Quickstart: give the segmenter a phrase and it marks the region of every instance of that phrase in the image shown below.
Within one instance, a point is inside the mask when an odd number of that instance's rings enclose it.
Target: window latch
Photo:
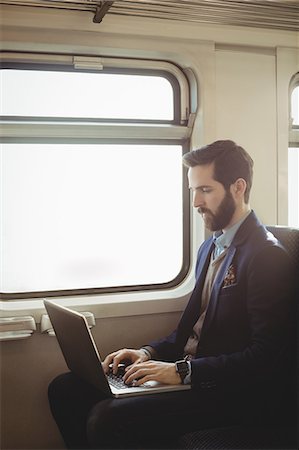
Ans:
[[[9,317],[0,319],[0,341],[17,340],[27,338],[31,336],[36,329],[36,324],[34,318],[30,316],[22,316],[20,317]]]
[[[74,56],[73,59],[73,64],[75,69],[96,70],[103,70],[103,65],[102,58],[98,57],[88,57]]]
[[[55,336],[55,333],[49,317],[47,314],[43,314],[41,318],[41,333],[46,333],[50,336]],[[93,313],[89,312],[81,312],[85,317],[87,321],[88,327],[91,328],[95,326],[95,318]]]

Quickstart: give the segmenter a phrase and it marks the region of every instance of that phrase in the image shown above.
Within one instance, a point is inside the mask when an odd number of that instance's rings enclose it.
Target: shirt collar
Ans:
[[[251,211],[248,211],[239,221],[223,233],[221,232],[223,231],[216,231],[213,235],[213,241],[215,245],[215,256],[219,256],[224,250],[230,246],[239,228],[248,216],[249,215]]]

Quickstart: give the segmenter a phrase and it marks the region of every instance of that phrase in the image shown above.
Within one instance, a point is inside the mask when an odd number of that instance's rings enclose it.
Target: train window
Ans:
[[[22,63],[5,63],[2,70],[3,99],[2,103],[1,188],[2,217],[1,222],[2,257],[1,290],[4,300],[50,296],[90,294],[148,289],[172,288],[183,280],[189,270],[189,196],[181,160],[183,152],[189,150],[189,102],[188,83],[175,65],[170,71],[170,62],[145,62],[146,70],[136,67],[141,61],[120,61],[120,67],[115,70],[116,60],[112,60],[113,70],[99,71],[80,66],[78,71],[64,66],[25,63],[21,54]],[[122,73],[121,63],[126,65]],[[110,65],[106,57],[105,66]]]
[[[290,117],[290,133],[288,159],[288,191],[289,195],[288,208],[288,222],[290,226],[299,227],[299,77],[298,74],[291,86]]]
[[[101,73],[29,70],[1,70],[1,83],[5,88],[2,93],[2,114],[8,116],[59,117],[121,119],[156,120],[165,120],[170,121],[174,119],[173,89],[171,84],[165,77],[128,74]]]
[[[292,90],[291,97],[291,115],[292,127],[297,126],[299,126],[299,85]]]
[[[177,145],[160,146],[138,145],[56,145],[8,144],[2,149],[3,179],[3,232],[5,236],[3,256],[4,273],[3,280],[3,292],[43,291],[131,285],[140,285],[169,282],[180,272],[182,261],[182,173],[181,162],[182,148]]]

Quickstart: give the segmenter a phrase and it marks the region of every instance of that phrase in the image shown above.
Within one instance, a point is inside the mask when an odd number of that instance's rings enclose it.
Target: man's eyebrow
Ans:
[[[213,188],[211,185],[200,185],[195,187],[189,186],[189,189],[196,190],[198,190],[208,188],[210,189]]]

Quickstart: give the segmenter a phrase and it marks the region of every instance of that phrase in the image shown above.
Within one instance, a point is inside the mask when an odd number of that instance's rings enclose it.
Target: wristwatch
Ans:
[[[185,378],[189,373],[189,365],[187,361],[185,360],[182,360],[175,362],[176,372],[180,375],[181,379],[182,384],[183,383]]]

